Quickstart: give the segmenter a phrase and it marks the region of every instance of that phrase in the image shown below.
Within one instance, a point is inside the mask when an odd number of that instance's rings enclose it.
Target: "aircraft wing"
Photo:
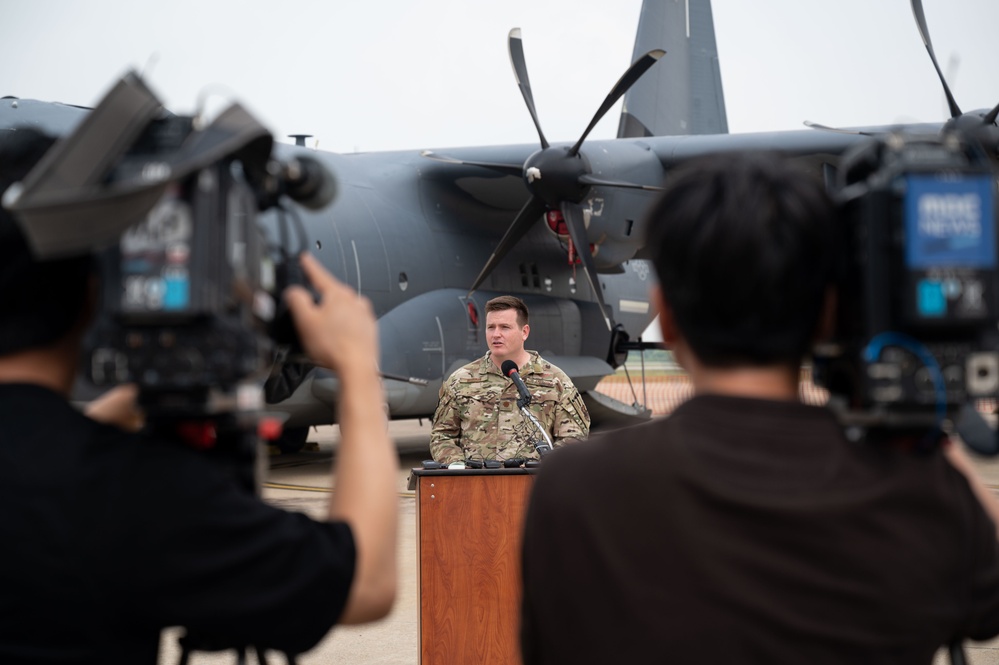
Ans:
[[[72,105],[9,97],[1,97],[0,102],[0,136],[19,127],[31,127],[51,135],[60,136],[66,135],[76,127],[90,109]]]
[[[836,165],[840,157],[847,149],[864,142],[871,140],[871,136],[884,135],[897,128],[892,126],[852,128],[842,131],[803,130],[719,135],[670,137],[645,139],[664,167],[668,169],[695,157],[735,151],[771,151],[797,158],[816,166],[826,163]],[[941,123],[906,124],[904,128],[907,133],[939,134]]]

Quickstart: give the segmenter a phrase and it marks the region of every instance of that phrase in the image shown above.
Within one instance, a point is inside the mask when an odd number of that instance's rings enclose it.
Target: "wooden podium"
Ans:
[[[519,664],[519,623],[521,592],[521,546],[523,522],[535,469],[457,470],[435,470],[413,469],[409,487],[415,486],[418,554],[419,652],[421,665]]]

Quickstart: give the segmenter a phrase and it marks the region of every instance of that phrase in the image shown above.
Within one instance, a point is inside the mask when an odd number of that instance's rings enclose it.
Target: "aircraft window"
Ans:
[[[634,220],[629,219],[627,220],[626,221],[626,231],[625,235],[627,236],[631,236],[633,229],[634,224]]]
[[[538,269],[536,264],[531,264],[531,271],[533,287],[536,288],[540,288],[541,284]]]
[[[521,283],[524,288],[529,287],[529,279],[526,264],[520,264],[519,267],[521,279]]]
[[[316,246],[317,250],[321,250],[322,248],[321,240],[316,239]]]
[[[571,294],[575,294],[576,292],[576,282],[575,278],[570,276],[569,279],[569,289]]]
[[[404,272],[400,272],[398,279],[399,286],[402,291],[406,291],[408,287],[408,275]]]

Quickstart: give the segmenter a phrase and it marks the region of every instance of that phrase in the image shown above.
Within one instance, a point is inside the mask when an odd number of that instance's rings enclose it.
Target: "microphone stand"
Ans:
[[[533,442],[536,450],[542,460],[553,448],[553,443],[549,435],[534,415],[527,407],[531,401],[529,394],[518,399],[517,404],[524,418],[531,422],[544,439],[544,443],[537,439]]]

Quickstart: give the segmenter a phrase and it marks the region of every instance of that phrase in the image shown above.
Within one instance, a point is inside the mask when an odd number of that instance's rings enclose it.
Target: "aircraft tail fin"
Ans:
[[[617,138],[728,133],[727,121],[710,0],[643,0],[632,61],[654,48],[666,49],[667,54],[625,94]]]

